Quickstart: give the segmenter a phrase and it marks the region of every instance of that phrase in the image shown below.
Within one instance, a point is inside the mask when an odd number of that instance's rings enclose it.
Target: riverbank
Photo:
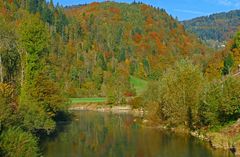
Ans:
[[[211,146],[215,149],[222,149],[224,150],[233,152],[236,156],[240,156],[240,135],[237,134],[240,132],[240,121],[237,122],[233,125],[227,127],[218,131],[199,130],[195,131],[190,131],[186,129],[182,128],[169,128],[154,121],[143,119],[140,123],[145,127],[153,128],[157,129],[166,130],[178,133],[189,134],[199,139],[210,143]],[[81,103],[79,104],[74,104],[69,107],[70,112],[71,111],[87,111],[106,112],[110,113],[108,112],[119,114],[123,113],[130,114],[137,117],[143,117],[145,111],[142,109],[132,109],[131,105],[117,106],[112,106],[105,103]]]
[[[144,114],[144,111],[141,109],[132,109],[131,106],[127,105],[121,106],[114,106],[108,105],[104,103],[85,103],[83,104],[74,104],[69,107],[69,110],[72,111],[91,111],[104,112],[119,113],[123,113],[132,114],[134,116],[141,116],[141,118]]]
[[[198,138],[209,142],[214,149],[221,149],[230,151],[236,155],[234,156],[240,157],[240,120],[239,120],[235,122],[235,123],[228,126],[226,126],[222,128],[217,131],[199,131],[191,132],[191,135]]]
[[[179,134],[189,134],[194,137],[205,142],[209,143],[212,148],[217,150],[221,150],[228,151],[232,153],[237,157],[240,157],[240,118],[238,121],[233,124],[224,127],[219,129],[220,130],[211,130],[206,128],[202,128],[198,130],[192,131],[188,129],[183,127],[171,128],[168,127],[163,124],[156,124],[156,122],[152,122],[151,120],[146,120],[148,121],[144,123],[144,121],[142,122],[144,127],[145,126],[155,128],[167,131],[170,131]]]

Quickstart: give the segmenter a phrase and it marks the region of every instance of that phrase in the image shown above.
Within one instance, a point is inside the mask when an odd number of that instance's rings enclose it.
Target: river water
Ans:
[[[125,114],[119,114],[103,113],[88,111],[78,111],[73,113],[75,116],[73,121],[68,124],[61,124],[59,128],[59,134],[54,137],[46,139],[42,145],[44,153],[43,154],[44,157],[232,157],[230,152],[218,150],[214,150],[206,143],[195,138],[185,135],[178,135],[170,132],[147,128],[140,127],[135,121],[133,116]]]

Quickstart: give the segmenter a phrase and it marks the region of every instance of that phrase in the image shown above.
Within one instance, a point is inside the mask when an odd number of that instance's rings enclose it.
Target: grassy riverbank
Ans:
[[[230,124],[227,125],[217,129],[218,130],[209,130],[207,131],[203,134],[197,137],[200,137],[198,138],[205,137],[205,140],[208,140],[212,146],[212,147],[216,149],[220,149],[229,150],[233,152],[236,156],[240,156],[240,134],[239,136],[240,128],[240,124],[239,120],[234,123]]]
[[[148,82],[145,80],[132,76],[130,78],[130,82],[133,87],[134,87],[136,91],[136,95],[141,95],[147,88]]]
[[[85,103],[102,103],[107,101],[107,98],[103,98],[98,97],[94,98],[70,98],[72,104]]]
[[[136,91],[136,95],[138,96],[142,94],[147,88],[148,82],[145,80],[132,76],[130,78],[130,82],[133,87],[134,87]],[[86,103],[103,103],[107,102],[107,98],[103,97],[91,97],[87,98],[70,98],[71,104]]]

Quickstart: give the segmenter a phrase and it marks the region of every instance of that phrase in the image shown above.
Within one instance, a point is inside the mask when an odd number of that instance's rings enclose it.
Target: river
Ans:
[[[207,143],[186,135],[180,135],[173,133],[156,129],[140,127],[135,121],[133,116],[125,114],[116,114],[87,111],[77,111],[73,112],[75,116],[73,121],[68,124],[61,124],[59,128],[59,132],[57,136],[45,140],[42,145],[43,153],[43,157],[232,157],[230,152],[218,150],[213,150]]]

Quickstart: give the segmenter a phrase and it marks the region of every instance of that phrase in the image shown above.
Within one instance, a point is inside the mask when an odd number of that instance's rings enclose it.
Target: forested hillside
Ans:
[[[74,41],[72,45],[74,49],[80,50],[81,54],[76,54],[72,57],[78,56],[84,66],[82,66],[84,74],[77,78],[82,78],[80,83],[78,79],[73,82],[80,84],[83,90],[88,84],[93,86],[88,88],[100,89],[100,87],[94,79],[99,74],[103,74],[103,86],[106,82],[104,78],[110,78],[115,77],[119,71],[123,70],[127,80],[130,74],[141,78],[156,80],[165,69],[173,64],[178,59],[187,57],[193,59],[196,63],[201,64],[204,62],[208,54],[208,50],[195,37],[188,34],[182,25],[171,17],[162,9],[153,8],[144,4],[136,4],[138,3],[129,4],[109,2],[102,3],[94,3],[77,8],[69,8],[65,10],[67,17],[76,19],[76,24],[74,30],[77,30],[79,24],[80,25],[81,31],[81,37],[76,40],[74,34],[70,34],[70,41]]]
[[[103,100],[107,99],[107,105],[120,105],[128,103],[126,98],[131,97],[133,106],[138,107],[143,103],[142,107],[148,106],[164,121],[175,126],[188,124],[191,128],[198,128],[201,118],[197,117],[201,114],[210,120],[203,125],[214,124],[211,118],[204,114],[209,112],[209,104],[205,104],[204,99],[200,101],[201,95],[207,94],[202,92],[207,80],[219,80],[222,76],[227,75],[236,70],[236,66],[239,62],[239,35],[229,44],[230,49],[226,49],[223,53],[216,53],[216,57],[212,57],[212,52],[194,36],[185,31],[184,26],[170,16],[163,10],[139,3],[128,4],[111,2],[93,3],[78,7],[63,8],[58,5],[54,6],[52,1],[48,2],[44,0],[0,0],[0,156],[16,157],[16,153],[20,156],[40,156],[39,143],[40,137],[52,134],[56,131],[57,121],[69,118],[66,108],[69,103],[68,98],[99,97]],[[226,108],[232,111],[222,119],[214,116],[220,124],[224,124],[231,120],[235,120],[239,113],[231,108],[231,98]],[[148,93],[144,93],[141,87],[147,87],[149,81]],[[158,92],[159,83],[155,86],[155,82],[160,83],[162,92]],[[137,89],[133,88],[134,83],[139,85]],[[200,108],[200,102],[207,106]],[[197,114],[201,108],[204,112]],[[239,82],[234,82],[235,84],[239,86]],[[220,104],[225,104],[223,99]],[[138,100],[144,98],[144,102]],[[223,105],[221,112],[225,109]],[[164,98],[159,101],[159,97]],[[233,104],[238,107],[237,103]]]
[[[187,20],[182,22],[187,30],[191,32],[196,34],[198,36],[203,40],[210,44],[210,46],[214,47],[221,46],[221,44],[225,44],[225,42],[231,39],[239,28],[240,22],[240,10],[232,10],[234,11],[220,13],[212,14],[212,15],[195,18],[191,20]]]

